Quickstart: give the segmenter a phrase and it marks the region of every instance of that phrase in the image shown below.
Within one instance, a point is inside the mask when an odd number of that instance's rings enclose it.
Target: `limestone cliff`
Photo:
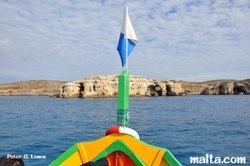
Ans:
[[[216,83],[212,85],[211,85],[204,89],[201,93],[203,95],[222,95],[245,94],[250,94],[250,79],[246,79],[248,80],[238,80],[240,81],[233,80],[224,82]]]
[[[118,92],[117,88],[118,80],[118,75],[108,75],[106,76],[94,76],[88,77],[78,80],[71,82],[60,81],[38,80],[25,81],[21,82],[17,82],[5,84],[0,84],[0,95],[11,95],[15,96],[20,95],[43,95],[56,97],[69,98],[90,97],[94,98],[105,97],[117,97]],[[219,80],[200,82],[194,82],[170,80],[156,80],[145,78],[141,76],[135,76],[131,75],[130,78],[130,96],[180,96],[190,94],[215,95],[245,94],[250,94],[250,79],[242,80]]]
[[[59,97],[66,98],[75,98],[79,97],[88,98],[111,97],[117,97],[118,91],[118,75],[109,75],[105,76],[93,76],[67,83],[63,85],[60,91]],[[136,76],[130,75],[130,96],[175,96],[188,95],[179,83],[175,81],[162,81],[145,78],[141,76]]]

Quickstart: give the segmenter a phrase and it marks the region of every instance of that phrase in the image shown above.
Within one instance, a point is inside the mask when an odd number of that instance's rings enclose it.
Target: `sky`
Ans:
[[[129,16],[138,39],[138,43],[129,57],[128,67],[131,75],[138,75],[148,78],[162,80],[167,80],[171,79],[193,81],[203,81],[221,79],[245,79],[250,78],[250,0],[244,0],[126,0],[52,0],[0,0],[0,84],[28,80],[51,80],[72,81],[95,75],[107,75],[118,74],[123,70],[117,48],[125,6],[128,6]]]

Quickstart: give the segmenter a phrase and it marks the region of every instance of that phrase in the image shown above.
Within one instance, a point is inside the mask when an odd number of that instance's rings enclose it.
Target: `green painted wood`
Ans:
[[[121,151],[123,152],[130,157],[137,166],[147,166],[147,164],[142,161],[131,149],[127,146],[126,145],[123,141],[119,140],[116,141],[111,144],[104,150],[98,155],[93,159],[94,162],[100,159],[101,158],[105,157],[110,154],[116,151]]]
[[[173,155],[169,150],[167,150],[164,155],[163,157],[166,162],[167,160],[167,164],[168,162],[170,166],[182,166],[182,165]]]
[[[51,163],[47,166],[57,166],[64,162],[65,160],[75,153],[78,149],[77,144],[74,144],[74,145],[70,147],[70,148],[57,158]]]
[[[119,76],[118,79],[118,101],[117,118],[117,125],[119,126],[128,127],[129,125],[129,71],[127,70],[123,70]]]
[[[119,76],[118,79],[118,109],[128,109],[129,105],[129,71],[127,70],[123,70]]]

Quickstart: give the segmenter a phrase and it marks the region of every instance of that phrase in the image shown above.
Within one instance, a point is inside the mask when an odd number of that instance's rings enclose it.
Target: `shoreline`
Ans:
[[[69,82],[65,81],[43,80],[37,80],[23,81],[4,84],[0,84],[0,96],[43,96],[69,98],[117,98],[117,85],[116,81],[117,77],[116,75],[110,75],[108,76],[95,76],[87,77],[83,79],[75,81]],[[131,76],[131,84],[130,97],[171,96],[201,95],[239,95],[243,94],[247,95],[250,94],[250,79],[240,80],[215,80],[200,82],[191,82],[180,80],[181,81],[175,80],[154,80],[146,78],[139,76]],[[62,96],[63,93],[69,94],[74,92],[74,96]],[[171,90],[171,94],[167,93]],[[177,90],[176,88],[180,88]]]

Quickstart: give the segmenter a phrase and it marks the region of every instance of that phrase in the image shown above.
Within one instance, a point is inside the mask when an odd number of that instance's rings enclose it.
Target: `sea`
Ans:
[[[250,95],[216,95],[212,96],[190,95],[191,96],[159,97],[150,97],[130,98],[130,116],[129,127],[135,130],[139,133],[141,140],[152,145],[168,149],[180,162],[183,166],[194,165],[250,165]],[[0,157],[5,155],[12,154],[22,157],[26,166],[46,166],[75,143],[94,140],[105,136],[105,131],[110,127],[116,125],[117,111],[117,99],[113,98],[79,99],[73,99],[51,98],[47,96],[0,96]],[[246,164],[190,164],[190,157],[202,157],[210,154],[214,157],[246,157]]]

